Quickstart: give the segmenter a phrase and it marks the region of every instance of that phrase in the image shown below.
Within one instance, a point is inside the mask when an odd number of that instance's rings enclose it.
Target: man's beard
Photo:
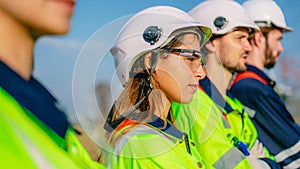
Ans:
[[[268,45],[265,51],[265,58],[264,67],[268,69],[270,69],[274,67],[276,63],[276,57],[274,57],[272,52],[273,51],[269,50]]]
[[[225,66],[228,71],[232,73],[236,72],[237,73],[241,73],[246,71],[247,69],[246,65],[241,66],[243,65],[241,65],[237,65],[239,66],[231,67]]]

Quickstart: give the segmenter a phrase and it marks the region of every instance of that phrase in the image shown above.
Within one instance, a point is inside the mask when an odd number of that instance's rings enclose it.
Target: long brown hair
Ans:
[[[122,116],[128,119],[134,119],[136,123],[129,127],[122,130],[121,134],[117,134],[114,130],[110,135],[109,141],[113,144],[122,136],[122,134],[126,134],[137,126],[142,123],[148,122],[151,117],[155,114],[159,114],[163,112],[165,108],[164,98],[166,97],[163,91],[159,90],[160,88],[159,84],[156,80],[152,74],[151,66],[150,67],[145,65],[145,60],[147,56],[151,55],[151,65],[153,65],[155,61],[159,58],[167,58],[169,54],[168,49],[173,48],[182,44],[182,35],[189,32],[183,32],[178,35],[178,32],[174,32],[175,36],[163,48],[155,49],[147,53],[140,56],[134,63],[131,70],[132,77],[125,87],[113,106],[112,111],[113,115],[112,120],[114,120]],[[128,115],[128,110],[132,110]],[[137,103],[142,102],[139,104]]]
[[[120,117],[120,116],[124,116],[125,112],[132,110],[128,115],[126,113],[125,118],[130,119],[134,118],[135,124],[126,129],[122,131],[122,134],[126,134],[127,133],[138,125],[142,123],[146,122],[157,112],[161,112],[164,110],[163,103],[163,97],[164,93],[159,90],[159,84],[151,74],[150,75],[151,70],[145,66],[145,57],[147,54],[139,57],[135,62],[132,67],[131,71],[134,75],[127,84],[122,92],[116,101],[112,110],[113,112],[113,116],[112,121]],[[114,144],[119,138],[121,135],[115,138],[115,130],[111,135],[109,141]],[[153,57],[161,57],[159,56],[150,56]],[[141,101],[138,105],[137,103]]]

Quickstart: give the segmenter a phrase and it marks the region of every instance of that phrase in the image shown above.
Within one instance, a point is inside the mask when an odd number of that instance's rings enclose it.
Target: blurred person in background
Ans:
[[[246,61],[247,63],[247,71],[238,74],[233,82],[230,92],[241,101],[244,105],[248,107],[248,111],[258,131],[259,140],[267,147],[271,154],[275,156],[275,160],[284,168],[300,168],[300,129],[287,109],[280,97],[274,90],[275,83],[264,71],[264,69],[271,69],[276,63],[280,55],[283,51],[281,40],[283,37],[283,33],[293,31],[287,25],[282,11],[275,1],[271,0],[248,0],[243,3],[243,5],[257,25],[260,27],[260,31],[254,34],[250,41],[252,48]]]
[[[243,108],[241,104],[237,105],[233,99],[229,100],[230,105],[226,102],[231,111],[226,111],[222,104],[225,104],[226,94],[226,85],[231,77],[231,72],[237,65],[230,65],[226,62],[227,66],[233,67],[229,70],[222,66],[222,61],[229,60],[234,63],[245,67],[245,62],[239,62],[240,55],[236,54],[241,50],[250,51],[251,47],[247,39],[250,31],[258,30],[258,28],[249,16],[243,7],[236,2],[229,0],[218,1],[204,1],[189,11],[189,14],[193,16],[196,20],[204,23],[213,29],[213,35],[211,41],[205,45],[208,50],[205,52],[208,54],[203,65],[207,64],[205,67],[210,78],[219,82],[217,87],[223,87],[224,90],[220,90],[224,97],[221,96],[218,89],[212,87],[212,83],[209,84],[209,89],[203,87],[202,81],[206,82],[210,79],[205,78],[206,74],[199,74],[199,72],[194,72],[195,77],[200,84],[200,88],[195,95],[192,103],[186,104],[181,104],[173,103],[172,108],[172,112],[177,126],[185,132],[189,132],[191,136],[196,142],[196,147],[203,157],[204,161],[208,167],[228,169],[235,168],[259,168],[264,166],[269,167],[268,163],[259,160],[255,157],[265,157],[263,147],[257,141],[257,132],[250,118],[243,112]],[[221,99],[221,106],[215,99]],[[250,155],[248,148],[253,150]],[[210,70],[206,67],[215,68]],[[217,98],[217,92],[219,97]]]
[[[77,133],[71,127],[64,112],[60,108],[57,101],[45,87],[32,76],[34,64],[34,47],[36,42],[41,36],[48,35],[59,35],[67,33],[70,27],[70,20],[73,13],[75,0],[55,1],[35,0],[31,1],[25,0],[11,0],[13,1],[0,0],[0,86],[0,145],[1,149],[0,154],[1,158],[0,163],[1,168],[103,168],[103,166],[93,161],[76,137]]]

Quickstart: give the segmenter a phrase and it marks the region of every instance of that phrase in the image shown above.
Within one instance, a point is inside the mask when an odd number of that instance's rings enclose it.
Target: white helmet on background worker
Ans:
[[[248,0],[243,3],[243,7],[247,10],[249,14],[255,22],[259,27],[276,27],[281,29],[285,32],[289,32],[292,31],[292,28],[288,27],[285,20],[284,15],[282,11],[275,1],[271,0]]]
[[[236,28],[241,27],[250,28],[250,31],[253,32],[258,31],[259,29],[255,23],[253,21],[245,9],[238,3],[232,0],[206,0],[195,7],[188,12],[188,13],[198,21],[208,26],[212,29],[213,34],[218,35],[222,35],[227,33],[230,32]]]
[[[202,46],[208,40],[211,35],[211,29],[201,24],[185,12],[179,9],[173,7],[165,6],[156,6],[145,9],[136,14],[131,18],[126,23],[123,27],[118,35],[113,47],[110,51],[114,57],[115,64],[117,71],[118,76],[122,84],[125,85],[128,81],[130,77],[129,74],[132,66],[135,61],[142,55],[149,52],[154,49],[160,48],[167,44],[167,43],[176,36],[172,34],[175,31],[181,30],[181,28],[184,33],[184,28],[195,28],[199,30],[204,35],[201,40],[202,44],[199,44]]]

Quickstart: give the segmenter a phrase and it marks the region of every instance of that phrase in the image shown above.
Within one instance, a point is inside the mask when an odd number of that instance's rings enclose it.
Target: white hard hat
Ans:
[[[170,36],[174,31],[179,30],[185,28],[189,28],[193,27],[198,29],[203,32],[202,46],[208,40],[211,35],[211,29],[201,24],[185,12],[179,9],[173,7],[165,6],[156,6],[145,9],[131,17],[126,23],[121,30],[118,35],[114,45],[112,49],[110,50],[114,58],[115,65],[117,69],[117,73],[120,80],[124,86],[129,79],[129,73],[134,62],[142,55],[154,49],[162,47],[168,43],[175,35],[171,37]]]
[[[240,27],[250,28],[252,32],[253,30],[258,31],[259,29],[255,23],[253,21],[247,12],[241,5],[236,2],[232,0],[207,0],[199,4],[188,12],[191,16],[192,16],[198,21],[208,26],[212,29],[213,33],[214,34],[218,35],[222,35],[227,33],[231,31],[235,28]]]
[[[287,32],[292,31],[292,28],[288,27],[286,24],[283,12],[282,11],[275,1],[271,0],[249,0],[245,2],[244,1],[243,5],[257,25],[261,27],[272,27],[274,26],[280,28],[284,31]]]

